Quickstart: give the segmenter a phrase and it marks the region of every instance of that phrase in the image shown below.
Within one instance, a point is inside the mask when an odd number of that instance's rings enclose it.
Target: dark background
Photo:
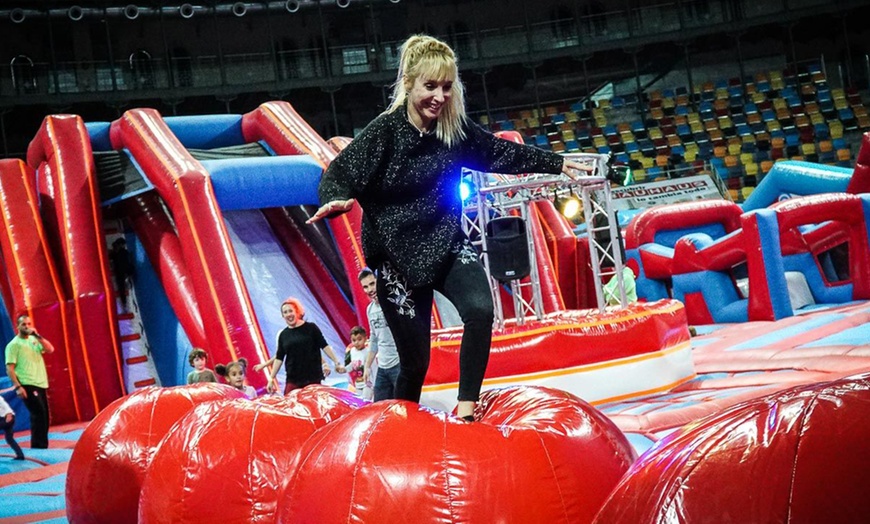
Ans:
[[[478,116],[504,109],[583,100],[591,96],[622,95],[669,87],[698,85],[703,82],[813,62],[822,64],[832,87],[854,87],[867,95],[870,64],[869,2],[856,0],[618,0],[614,2],[549,0],[330,0],[238,2],[220,1],[191,2],[142,0],[61,2],[1,0],[0,5],[0,157],[22,156],[45,114],[78,113],[86,121],[112,121],[130,107],[154,107],[165,115],[244,113],[269,100],[285,99],[325,137],[353,134],[384,109],[395,73],[397,46],[413,32],[426,32],[447,40],[459,53],[462,78],[467,85],[469,111]]]

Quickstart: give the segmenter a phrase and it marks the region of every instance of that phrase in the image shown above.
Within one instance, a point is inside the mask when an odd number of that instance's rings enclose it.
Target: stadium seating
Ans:
[[[796,159],[846,166],[855,160],[844,136],[849,132],[870,130],[870,116],[857,89],[831,88],[819,64],[810,63],[800,67],[757,72],[743,79],[735,77],[696,84],[691,90],[684,86],[652,90],[639,98],[633,94],[598,100],[594,105],[584,101],[509,112],[495,112],[478,120],[492,129],[516,129],[523,134],[527,143],[558,152],[587,152],[612,153],[617,161],[630,164],[636,180],[653,180],[660,177],[677,176],[684,170],[689,174],[710,171],[720,176],[736,201],[744,200],[777,160]],[[642,117],[625,119],[625,115],[634,113],[638,103],[646,112]]]

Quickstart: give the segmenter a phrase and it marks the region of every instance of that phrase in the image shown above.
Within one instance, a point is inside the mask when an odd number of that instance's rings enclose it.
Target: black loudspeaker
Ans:
[[[508,216],[494,219],[488,222],[486,226],[487,247],[490,273],[494,279],[504,282],[524,278],[530,274],[530,263],[527,236],[525,223],[521,217]]]

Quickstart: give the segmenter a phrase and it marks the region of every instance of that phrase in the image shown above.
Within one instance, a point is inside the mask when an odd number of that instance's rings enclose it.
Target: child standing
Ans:
[[[369,380],[365,380],[365,363],[367,362],[368,344],[368,338],[365,329],[360,326],[355,326],[350,333],[351,343],[346,349],[346,356],[345,361],[350,383],[354,386],[355,391],[357,395],[364,399],[369,400],[373,399],[372,374]]]
[[[15,454],[15,460],[24,460],[25,458],[22,450],[14,438],[13,431],[15,420],[15,413],[4,399],[0,395],[0,429],[2,429],[7,443]]]
[[[189,363],[195,369],[187,375],[187,384],[191,384],[209,382],[218,382],[214,372],[206,367],[208,358],[207,352],[200,348],[194,348],[189,355]]]
[[[135,270],[131,255],[126,246],[126,241],[124,237],[120,237],[113,242],[109,257],[116,285],[116,292],[124,312],[128,311],[127,299],[129,290],[128,286],[129,280],[133,275]]]
[[[226,364],[218,364],[215,369],[216,373],[224,378],[227,384],[239,390],[244,392],[249,399],[253,399],[257,397],[256,390],[251,386],[246,384],[245,380],[247,365],[247,359],[241,358],[237,361]]]

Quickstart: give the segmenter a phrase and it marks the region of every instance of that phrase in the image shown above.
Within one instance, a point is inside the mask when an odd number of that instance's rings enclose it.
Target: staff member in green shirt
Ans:
[[[48,449],[49,407],[47,398],[48,378],[43,353],[53,353],[55,349],[52,343],[38,334],[29,315],[23,314],[17,318],[18,333],[5,347],[5,359],[8,376],[16,387],[16,394],[21,397],[30,414],[31,432],[31,449]]]

